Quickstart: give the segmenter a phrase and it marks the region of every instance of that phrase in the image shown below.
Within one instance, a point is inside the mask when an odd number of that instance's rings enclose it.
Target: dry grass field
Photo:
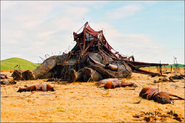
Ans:
[[[184,80],[177,80],[177,82],[168,82],[156,83],[152,82],[159,79],[159,77],[152,77],[143,74],[133,73],[132,78],[128,79],[120,79],[126,82],[133,82],[139,86],[132,91],[132,87],[120,88],[105,90],[102,88],[98,88],[95,84],[96,82],[81,83],[79,82],[70,83],[62,82],[57,83],[55,82],[46,82],[46,80],[40,80],[18,81],[16,85],[1,85],[1,122],[180,122],[184,122],[184,112],[185,106],[183,100],[175,100],[174,105],[170,104],[160,104],[151,100],[142,99],[142,101],[138,104],[132,104],[140,100],[139,93],[143,87],[155,87],[160,89],[160,90],[175,94],[181,97],[184,97]],[[24,92],[20,93],[16,92],[19,87],[24,87],[24,85],[28,85],[28,86],[40,83],[47,83],[52,85],[56,91],[52,92]],[[10,77],[11,73],[6,71],[1,73],[7,74]],[[184,73],[184,69],[180,69],[179,72]],[[174,73],[170,74],[167,74],[168,76],[176,74]]]

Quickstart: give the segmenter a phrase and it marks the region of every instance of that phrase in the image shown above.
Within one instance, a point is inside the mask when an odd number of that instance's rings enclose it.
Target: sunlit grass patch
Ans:
[[[60,112],[66,112],[66,109],[62,107],[56,107],[57,111]]]

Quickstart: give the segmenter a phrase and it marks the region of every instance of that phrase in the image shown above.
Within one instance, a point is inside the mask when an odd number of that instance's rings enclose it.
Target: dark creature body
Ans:
[[[47,84],[35,84],[37,85],[33,85],[29,87],[23,88],[18,88],[20,89],[16,92],[20,92],[21,94],[21,92],[32,91],[55,91],[53,87],[51,85]]]
[[[140,93],[139,96],[145,99],[151,100],[155,100],[153,101],[163,104],[174,104],[174,101],[172,100],[185,100],[185,99],[180,97],[173,94],[168,93],[166,92],[162,92],[158,90],[160,89],[156,88],[143,88]],[[174,99],[169,96],[177,97],[177,99]]]
[[[111,58],[105,54],[104,58],[108,59],[107,61],[115,66],[117,66],[117,70],[112,70],[110,67],[110,63],[109,65],[103,64],[103,57],[99,54],[101,53],[89,53],[88,55],[83,58],[82,63],[77,62],[78,58],[77,56],[72,57],[65,63],[61,65],[60,65],[62,60],[62,62],[64,61],[66,57],[65,55],[59,56],[51,57],[47,59],[38,67],[35,70],[31,71],[28,70],[23,72],[17,71],[12,74],[12,76],[16,79],[22,79],[22,78],[26,80],[48,78],[53,78],[51,77],[55,76],[58,78],[63,78],[69,82],[80,81],[89,81],[87,80],[94,81],[98,81],[102,79],[113,77],[121,78],[126,77],[130,77],[132,71],[130,67],[123,61],[115,61]],[[92,59],[97,62],[97,63],[92,62]]]
[[[67,54],[63,53],[63,55],[53,56],[47,59],[38,67],[35,70],[31,71],[28,70],[23,72],[18,71],[13,73],[12,75],[16,80],[20,79],[29,80],[33,79],[52,78],[63,78],[69,82],[82,81],[98,81],[107,78],[127,78],[131,77],[132,71],[142,73],[148,74],[153,76],[161,74],[157,74],[139,69],[141,67],[156,66],[160,66],[163,64],[155,64],[138,62],[134,62],[134,57],[132,56],[128,58],[122,56],[118,53],[113,53],[112,50],[114,50],[109,44],[106,40],[103,34],[103,30],[95,31],[88,25],[88,21],[84,26],[83,30],[80,34],[73,33],[76,44],[72,50]]]

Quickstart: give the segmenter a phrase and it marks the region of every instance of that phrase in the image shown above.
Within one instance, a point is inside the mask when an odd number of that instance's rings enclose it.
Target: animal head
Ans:
[[[169,80],[174,81],[173,77],[171,76],[170,75]]]
[[[21,92],[19,93],[23,92],[23,88],[20,87],[18,91],[16,92]]]
[[[55,91],[53,87],[51,85],[47,84],[47,90],[50,91]]]
[[[143,97],[145,94],[150,88],[151,87],[146,87],[142,89],[139,95],[141,97]]]
[[[134,84],[133,83],[133,87],[138,87],[138,85]]]
[[[105,82],[104,89],[109,89],[114,88],[112,82],[111,81],[106,83]]]
[[[174,103],[171,99],[168,93],[164,92],[160,92],[154,97],[154,101],[158,102],[162,104],[174,104]]]
[[[48,90],[51,91],[55,91],[53,87],[52,87]]]

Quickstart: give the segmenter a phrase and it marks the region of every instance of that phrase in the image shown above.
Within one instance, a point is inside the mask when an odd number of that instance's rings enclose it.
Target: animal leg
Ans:
[[[175,100],[185,100],[184,98],[178,96],[173,94],[169,94],[169,96],[177,97],[179,99],[172,99]]]
[[[33,72],[29,70],[28,70],[26,71],[25,71],[22,73],[23,79],[28,80],[34,80],[35,78]]]
[[[124,87],[129,86],[130,87],[134,86],[132,87],[137,87],[137,85],[133,83],[130,83],[128,84],[124,82],[121,82],[121,86]]]
[[[18,70],[14,70],[14,71],[11,76],[12,76],[14,80],[22,80],[23,79],[22,76],[22,71]]]
[[[41,76],[42,76],[47,73],[53,68],[54,68],[56,64],[56,60],[54,56],[51,57],[46,60],[38,67],[34,70],[33,69],[33,74],[35,78],[36,79],[40,77]]]
[[[100,73],[102,73],[100,74],[104,77],[102,78],[116,78],[116,76],[104,68],[101,67],[97,65],[92,65],[91,68],[92,68]]]
[[[72,69],[68,70],[65,74],[65,79],[68,80],[66,81],[71,83],[72,82],[78,81],[82,79],[82,72],[80,69],[77,73],[74,69]]]
[[[87,82],[88,81],[98,81],[104,78],[100,75],[102,74],[100,74],[96,71],[90,68],[86,67],[85,66],[82,70],[83,75],[82,73],[83,77],[83,81]]]

